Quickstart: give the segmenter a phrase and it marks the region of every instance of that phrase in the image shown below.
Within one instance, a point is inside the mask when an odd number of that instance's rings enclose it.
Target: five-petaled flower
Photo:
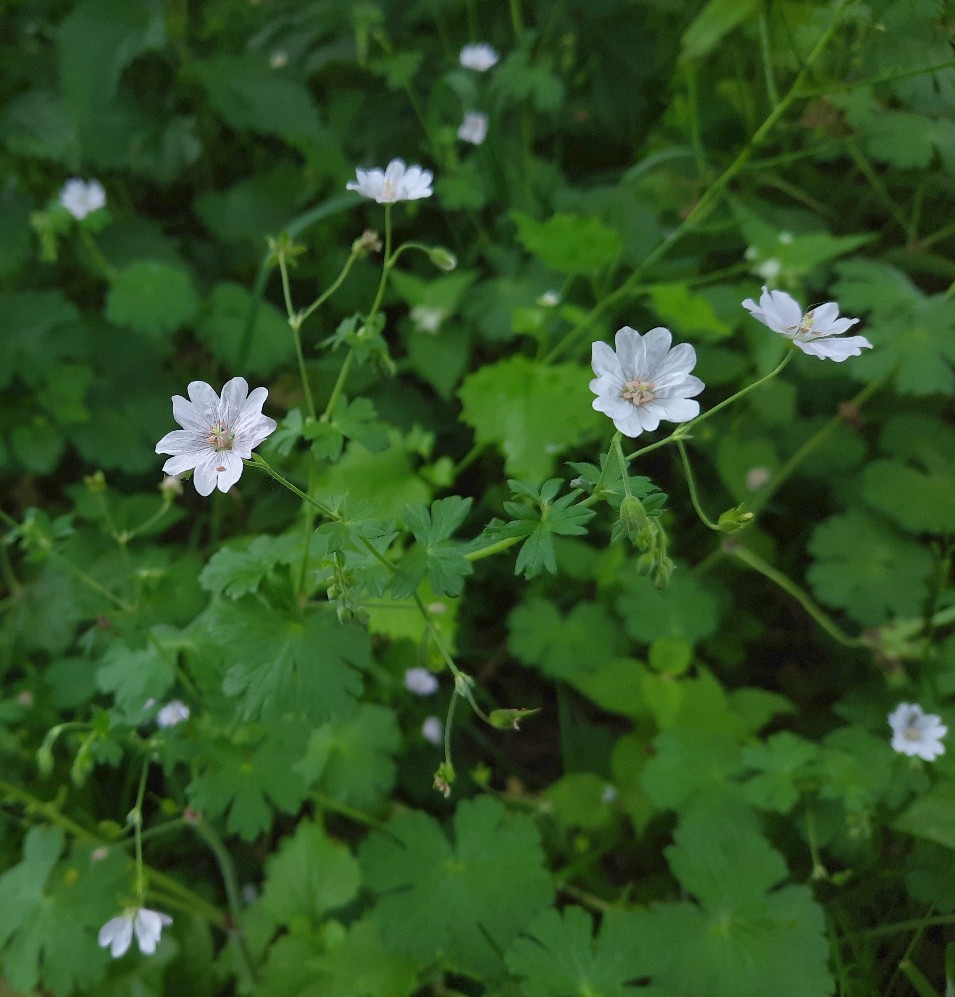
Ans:
[[[593,402],[593,408],[606,414],[612,419],[617,430],[629,437],[638,437],[642,432],[656,430],[661,420],[685,422],[696,417],[700,410],[699,403],[691,399],[704,389],[704,382],[689,373],[697,362],[693,346],[682,344],[670,349],[671,333],[666,328],[656,327],[643,335],[628,326],[617,331],[615,339],[616,352],[603,342],[594,342],[592,350],[592,367],[597,377],[590,382],[590,389],[598,396]]]
[[[384,171],[378,168],[367,170],[356,168],[357,180],[348,182],[346,188],[381,203],[393,203],[398,201],[415,200],[431,196],[433,192],[431,186],[434,174],[418,165],[407,167],[402,159],[391,159]]]
[[[110,920],[100,928],[97,939],[100,947],[109,949],[113,958],[118,958],[124,955],[130,947],[134,933],[140,950],[145,955],[152,955],[155,951],[161,936],[163,927],[172,924],[172,919],[169,915],[142,907],[129,907],[120,915]]]
[[[917,756],[927,761],[932,761],[946,751],[941,739],[948,733],[948,728],[941,721],[940,715],[926,714],[918,704],[901,703],[888,717],[888,722],[893,732],[891,746],[895,751],[912,756]]]
[[[105,206],[106,202],[106,196],[104,188],[97,180],[85,181],[79,178],[72,178],[65,183],[59,195],[59,202],[76,220],[81,220],[91,213]]]
[[[188,385],[189,399],[176,395],[172,398],[174,419],[184,428],[167,433],[156,445],[156,453],[172,455],[162,467],[167,475],[178,475],[194,468],[193,480],[198,493],[206,497],[217,487],[225,493],[238,481],[243,469],[243,460],[251,458],[251,451],[276,429],[276,422],[260,412],[268,394],[266,387],[258,387],[250,393],[245,378],[235,376],[223,386],[221,398],[206,382],[194,381]]]
[[[748,298],[741,303],[754,317],[774,331],[788,338],[804,353],[841,362],[849,357],[860,355],[863,348],[872,348],[872,344],[863,336],[842,336],[848,329],[859,322],[858,318],[839,318],[837,302],[828,302],[811,309],[804,314],[795,299],[784,291],[770,290],[763,286],[759,304]]]
[[[484,72],[494,66],[499,60],[500,56],[492,46],[486,43],[475,43],[466,45],[460,50],[459,61],[463,67],[480,72]]]
[[[460,140],[476,145],[483,143],[487,134],[489,122],[488,116],[481,112],[472,112],[465,113],[462,124],[458,128],[457,135]]]

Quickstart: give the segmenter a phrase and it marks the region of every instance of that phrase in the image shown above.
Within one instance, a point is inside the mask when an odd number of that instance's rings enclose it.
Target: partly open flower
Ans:
[[[862,348],[872,348],[872,344],[863,336],[844,337],[843,333],[859,322],[858,318],[839,318],[837,302],[828,302],[811,309],[803,314],[800,306],[788,293],[778,290],[769,290],[763,286],[759,304],[750,299],[743,300],[742,304],[756,319],[792,341],[803,353],[840,362],[851,356],[859,356]]]
[[[172,919],[169,915],[142,907],[132,907],[126,909],[122,914],[110,920],[100,928],[97,939],[100,947],[109,949],[113,958],[118,958],[124,955],[130,947],[134,933],[140,950],[144,955],[152,955],[155,951],[161,936],[163,927],[172,924]]]
[[[418,165],[406,167],[404,161],[396,158],[390,161],[384,171],[377,168],[370,170],[356,169],[357,180],[348,182],[346,188],[381,203],[393,203],[398,201],[415,200],[431,196],[433,192],[431,186],[434,174]]]
[[[97,180],[85,181],[79,178],[72,178],[66,182],[59,195],[59,202],[76,220],[81,220],[91,213],[105,206],[106,202],[106,196],[104,188]]]
[[[179,700],[172,700],[159,709],[155,719],[157,726],[162,729],[174,727],[188,720],[190,716],[190,709],[188,705]]]
[[[887,718],[893,732],[891,746],[895,751],[911,756],[916,756],[930,762],[945,752],[945,748],[941,741],[948,731],[938,715],[924,713],[921,707],[916,704],[901,703]]]
[[[494,66],[499,60],[500,56],[492,46],[486,43],[467,44],[460,50],[459,61],[463,67],[480,72],[484,72]]]
[[[178,395],[172,397],[174,419],[184,428],[169,433],[156,444],[156,453],[172,455],[162,467],[167,475],[179,475],[190,469],[194,470],[193,480],[197,491],[205,497],[217,487],[224,493],[239,480],[243,467],[243,460],[251,458],[251,451],[276,429],[276,422],[260,412],[269,392],[262,386],[250,392],[245,378],[235,377],[223,386],[221,399],[208,383],[200,381],[191,382],[188,387],[189,398]]]
[[[664,327],[651,328],[644,336],[628,326],[617,331],[615,339],[616,352],[603,342],[594,342],[592,350],[592,367],[597,377],[590,382],[590,388],[598,397],[592,402],[594,409],[608,415],[621,433],[629,437],[637,437],[643,432],[657,429],[661,420],[680,423],[694,419],[700,412],[699,403],[691,399],[704,389],[704,382],[689,373],[697,362],[693,346],[681,344],[670,350],[671,333]]]
[[[487,134],[489,122],[488,116],[480,112],[467,112],[457,132],[458,138],[464,141],[478,146],[483,143]]]

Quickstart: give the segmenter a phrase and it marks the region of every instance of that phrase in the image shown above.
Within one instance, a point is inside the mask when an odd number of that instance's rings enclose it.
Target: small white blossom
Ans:
[[[617,801],[619,794],[617,789],[613,784],[606,783],[601,794],[601,802],[606,805],[609,805]]]
[[[404,682],[407,689],[417,695],[426,696],[434,694],[439,689],[439,684],[435,675],[425,667],[416,667],[405,670]]]
[[[760,277],[771,283],[776,281],[782,272],[782,263],[777,257],[771,257],[754,266],[754,273]]]
[[[447,310],[439,307],[419,305],[411,308],[410,317],[417,330],[431,334],[437,333],[448,314]]]
[[[594,342],[592,350],[592,367],[597,377],[590,382],[590,389],[598,396],[593,402],[593,408],[606,414],[612,419],[617,430],[633,439],[643,432],[657,429],[661,420],[684,423],[696,417],[700,410],[699,403],[690,399],[704,390],[704,382],[689,373],[696,363],[695,349],[686,343],[670,349],[671,333],[663,326],[652,329],[643,335],[628,326],[617,331],[615,339],[616,352],[603,342]]]
[[[421,199],[432,195],[431,185],[433,178],[433,173],[416,164],[408,168],[402,160],[397,158],[390,161],[384,171],[378,168],[367,170],[356,168],[357,180],[348,182],[346,188],[381,203],[392,203],[400,201]]]
[[[444,729],[444,725],[439,717],[433,715],[428,717],[422,722],[421,733],[424,739],[435,746],[439,746],[443,743]]]
[[[152,955],[155,951],[161,936],[163,927],[172,924],[172,919],[169,915],[142,907],[131,907],[102,926],[98,934],[98,943],[101,948],[109,948],[113,958],[118,958],[124,955],[130,947],[134,932],[140,951],[145,955]]]
[[[485,43],[467,44],[461,49],[459,59],[461,66],[480,72],[485,72],[496,64],[500,57],[496,50],[490,45]]]
[[[178,395],[173,396],[173,417],[184,428],[166,434],[156,445],[156,453],[173,455],[162,466],[167,475],[179,475],[194,468],[193,481],[198,493],[206,497],[217,487],[225,493],[237,482],[243,470],[243,459],[251,458],[251,451],[276,429],[276,422],[260,412],[268,394],[266,387],[258,387],[250,393],[245,378],[235,376],[223,386],[221,399],[208,383],[193,380],[188,387],[188,399]]]
[[[778,290],[769,291],[764,285],[758,306],[752,299],[743,300],[742,304],[754,317],[774,331],[791,340],[803,353],[840,362],[851,356],[859,356],[862,348],[872,348],[872,344],[863,336],[844,337],[843,333],[859,322],[858,318],[838,317],[838,303],[828,302],[814,308],[803,314],[799,305],[788,293]]]
[[[279,49],[272,52],[269,58],[269,64],[272,69],[279,69],[284,67],[288,62],[288,53]]]
[[[487,134],[489,122],[488,116],[480,112],[467,112],[457,132],[458,138],[473,145],[479,145],[483,143]]]
[[[746,474],[745,479],[745,485],[748,491],[754,492],[759,490],[767,485],[771,478],[771,473],[769,469],[761,466],[751,468]]]
[[[911,756],[917,756],[927,761],[931,761],[945,752],[945,748],[941,741],[948,731],[938,715],[924,713],[921,707],[916,704],[901,703],[887,718],[893,732],[891,746],[895,751]]]
[[[559,292],[552,290],[547,290],[536,299],[536,304],[542,307],[552,308],[557,306],[561,300]]]
[[[106,196],[104,188],[97,180],[85,181],[79,178],[72,178],[66,182],[59,195],[59,202],[75,219],[80,220],[84,218],[89,214],[105,206],[106,202]]]
[[[163,729],[173,727],[189,719],[190,715],[190,709],[186,704],[178,700],[173,700],[166,704],[158,711],[155,719],[158,727]]]

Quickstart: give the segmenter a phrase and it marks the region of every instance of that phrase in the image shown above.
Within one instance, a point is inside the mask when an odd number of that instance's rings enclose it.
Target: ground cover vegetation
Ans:
[[[955,10],[942,0],[414,0],[356,3],[292,0],[7,0],[0,81],[0,577],[0,963],[4,993],[331,997],[438,995],[806,997],[953,993],[955,952],[945,944],[955,917],[955,585],[955,262]]]

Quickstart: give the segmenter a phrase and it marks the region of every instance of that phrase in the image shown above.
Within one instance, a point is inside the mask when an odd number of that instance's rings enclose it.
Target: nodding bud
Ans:
[[[105,477],[102,471],[97,471],[92,474],[84,477],[84,484],[88,491],[95,494],[106,492],[106,482]]]
[[[720,516],[716,526],[720,531],[726,533],[732,533],[742,529],[749,525],[754,519],[754,513],[745,510],[744,506],[741,505],[723,512]]]
[[[648,517],[640,500],[631,495],[626,495],[620,503],[619,516],[628,533],[632,535],[641,531],[649,525]]]
[[[456,256],[446,249],[442,247],[434,247],[429,250],[428,256],[431,262],[439,269],[446,272],[451,272],[457,267],[457,260]]]

